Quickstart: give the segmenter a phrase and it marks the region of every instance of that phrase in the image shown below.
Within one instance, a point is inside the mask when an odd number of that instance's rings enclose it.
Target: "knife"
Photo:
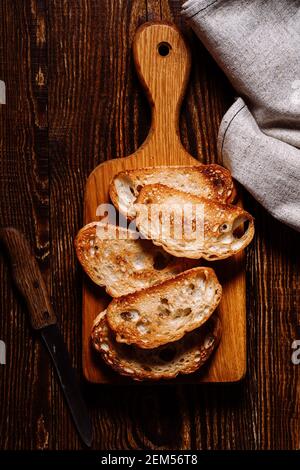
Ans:
[[[0,229],[0,239],[8,251],[11,263],[13,279],[17,287],[23,296],[26,302],[30,316],[31,325],[34,329],[39,331],[53,362],[67,403],[71,412],[75,425],[81,438],[86,445],[90,447],[92,443],[92,428],[91,423],[86,406],[81,395],[75,371],[72,367],[67,349],[57,325],[57,318],[52,308],[45,284],[36,260],[31,251],[28,241],[19,231],[14,228],[9,227]]]

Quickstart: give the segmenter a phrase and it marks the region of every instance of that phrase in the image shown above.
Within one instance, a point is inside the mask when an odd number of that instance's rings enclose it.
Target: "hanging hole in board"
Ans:
[[[170,44],[167,42],[163,42],[159,43],[157,48],[158,50],[159,56],[160,54],[163,58],[164,57],[168,56],[172,48]]]

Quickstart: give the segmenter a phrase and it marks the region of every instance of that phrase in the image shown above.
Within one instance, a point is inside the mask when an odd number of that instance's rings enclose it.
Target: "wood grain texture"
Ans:
[[[49,221],[49,171],[47,105],[47,40],[45,30],[40,26],[47,22],[47,3],[42,0],[34,0],[23,2],[15,1],[11,2],[3,1],[0,5],[0,17],[6,21],[0,21],[0,74],[7,87],[7,104],[0,108],[0,136],[1,141],[0,166],[0,202],[1,226],[12,225],[25,233],[33,248],[47,285],[49,280],[50,254]],[[52,418],[49,397],[52,393],[52,387],[48,354],[32,334],[30,324],[24,310],[25,305],[21,302],[13,286],[11,277],[1,252],[1,294],[0,337],[6,342],[8,364],[0,369],[0,390],[2,406],[0,412],[1,443],[0,448],[15,448],[42,449],[48,447],[49,435],[48,431]],[[47,389],[47,394],[41,392]]]
[[[10,259],[11,274],[15,284],[26,303],[30,321],[32,328],[38,330],[56,323],[57,319],[51,305],[48,292],[43,278],[32,250],[28,242],[22,233],[14,228],[8,227],[0,229],[0,242],[7,253]]]
[[[234,93],[223,75],[199,41],[179,16],[182,0],[69,0],[1,0],[0,5],[0,48],[0,76],[7,84],[7,105],[0,107],[0,203],[1,225],[13,225],[22,230],[30,240],[46,279],[50,281],[52,302],[75,366],[81,371],[81,341],[75,341],[81,334],[81,299],[82,273],[74,255],[73,238],[83,222],[83,194],[85,181],[95,166],[113,156],[119,157],[133,153],[144,140],[150,127],[150,110],[134,69],[131,45],[136,28],[145,21],[161,19],[175,22],[186,34],[192,47],[192,73],[181,111],[180,128],[182,141],[188,152],[201,161],[212,162],[216,160],[216,136],[221,117],[233,100]],[[275,221],[248,195],[244,204],[256,218],[256,238],[247,251],[246,266],[247,294],[247,372],[245,380],[235,385],[195,385],[127,387],[83,385],[94,423],[95,449],[128,449],[133,448],[162,449],[299,449],[300,435],[300,368],[291,363],[291,342],[300,336],[299,317],[299,235]],[[81,447],[51,368],[47,354],[32,335],[21,302],[12,286],[12,281],[1,251],[0,260],[0,338],[7,344],[7,366],[0,366],[0,449],[77,449]]]
[[[123,170],[161,166],[194,165],[198,162],[186,151],[181,142],[179,127],[179,115],[190,72],[191,64],[190,50],[186,41],[178,29],[174,25],[165,24],[161,22],[148,22],[139,27],[134,37],[132,47],[135,66],[151,107],[152,121],[148,136],[139,148],[131,155],[124,158],[112,159],[97,166],[89,176],[86,185],[84,203],[84,223],[86,224],[98,219],[96,215],[100,204],[110,203],[108,192],[112,177]],[[246,367],[246,302],[244,262],[244,254],[241,253],[223,262],[211,263],[211,267],[215,269],[223,289],[222,299],[218,309],[223,331],[221,342],[209,365],[193,376],[178,377],[175,382],[235,382],[244,378]],[[92,348],[90,337],[93,324],[97,315],[105,309],[109,301],[103,289],[94,286],[85,278],[83,297],[83,327],[82,331],[83,351],[83,369],[85,378],[94,383],[125,383],[129,381],[108,370]],[[162,53],[167,55],[161,55],[160,47],[164,47]]]

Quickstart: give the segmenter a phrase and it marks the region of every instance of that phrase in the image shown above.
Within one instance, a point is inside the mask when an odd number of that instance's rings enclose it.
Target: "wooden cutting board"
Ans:
[[[109,202],[108,186],[113,176],[123,170],[153,166],[192,165],[200,164],[181,145],[179,130],[179,112],[190,70],[191,60],[189,48],[177,28],[169,24],[157,23],[146,23],[139,28],[134,39],[133,50],[135,64],[139,77],[148,97],[152,110],[152,125],[148,136],[140,148],[133,154],[125,158],[112,159],[99,165],[89,176],[86,186],[84,205],[84,224],[97,220],[96,211],[99,204]],[[245,282],[244,255],[242,254],[220,262],[209,263],[215,270],[223,288],[223,296],[218,312],[224,328],[220,345],[208,366],[200,372],[175,380],[182,382],[234,382],[243,378],[246,368],[246,335]],[[99,354],[93,351],[90,344],[90,333],[94,319],[107,306],[109,299],[102,288],[95,285],[85,275],[83,294],[83,365],[84,375],[87,380],[94,383],[127,383],[130,379],[121,377],[103,364]]]

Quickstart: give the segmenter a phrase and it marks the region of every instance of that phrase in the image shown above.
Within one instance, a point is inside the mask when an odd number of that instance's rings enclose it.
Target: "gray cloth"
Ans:
[[[0,80],[0,104],[4,104],[6,103],[5,96],[5,85],[4,81]]]
[[[189,0],[183,4],[182,12],[195,32],[226,74],[240,97],[226,113],[221,124],[218,137],[218,148],[223,162],[231,171],[234,177],[275,217],[300,232],[300,56],[299,52],[300,38],[300,1],[296,0]]]

